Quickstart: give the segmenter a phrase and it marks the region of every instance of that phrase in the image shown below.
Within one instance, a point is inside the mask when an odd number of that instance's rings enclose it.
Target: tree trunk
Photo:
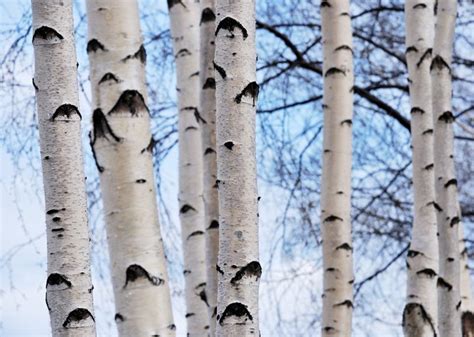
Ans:
[[[213,65],[215,50],[214,36],[215,30],[215,0],[201,0],[200,41],[200,110],[203,118],[207,123],[201,125],[201,133],[202,141],[205,214],[206,242],[206,250],[207,282],[206,291],[208,303],[208,314],[210,325],[210,335],[215,337],[216,325],[217,297],[217,280],[218,278],[216,269],[219,246],[219,234],[218,191],[216,187],[217,173],[216,129],[215,125],[216,121],[216,108],[215,91],[216,87],[215,76],[215,70]]]
[[[462,222],[460,222],[458,227],[459,229],[458,233],[459,235],[459,248],[460,254],[459,258],[460,262],[460,292],[461,302],[462,332],[462,337],[474,337],[474,304],[472,298],[472,292],[470,274],[468,263],[468,253],[465,244],[465,240],[463,226]],[[460,209],[458,214],[461,214]]]
[[[259,281],[262,271],[259,261],[258,238],[258,205],[256,163],[256,102],[260,86],[256,83],[255,0],[232,1],[216,0],[217,21],[215,34],[216,40],[215,66],[216,72],[217,131],[218,177],[216,184],[219,190],[219,231],[218,282],[217,336],[255,336],[259,335],[258,304]]]
[[[100,177],[111,264],[116,310],[115,319],[120,336],[175,336],[175,328],[172,315],[170,293],[164,250],[161,236],[157,206],[152,154],[154,144],[150,130],[150,117],[146,102],[145,66],[146,56],[140,31],[138,7],[135,0],[120,1],[110,0],[87,0],[89,39],[87,49],[91,66],[91,82],[94,110],[91,143]]]
[[[323,285],[323,303],[322,336],[350,336],[351,332],[353,301],[352,287],[353,283],[351,225],[350,215],[352,142],[353,77],[352,44],[351,24],[348,0],[338,1],[321,1],[321,8],[323,51],[324,94],[323,99],[324,120],[323,163],[321,186],[321,221],[323,244],[323,266],[324,270]]]
[[[438,0],[437,5],[437,16],[433,54],[431,65],[433,105],[435,176],[436,199],[440,209],[438,214],[439,252],[438,302],[439,322],[439,337],[461,337],[460,294],[460,272],[458,230],[460,215],[458,207],[457,190],[457,184],[454,161],[454,137],[452,124],[454,120],[451,102],[452,89],[451,76],[451,64],[455,22],[457,11],[457,0]]]
[[[176,66],[179,115],[179,199],[184,260],[185,296],[187,310],[186,317],[189,336],[206,336],[210,327],[207,314],[209,306],[206,291],[206,273],[204,208],[203,195],[203,164],[201,134],[201,126],[208,123],[201,115],[199,109],[200,78],[199,73],[199,31],[200,9],[199,2],[192,0],[174,1],[168,1]]]
[[[437,296],[436,283],[438,270],[437,215],[437,205],[435,201],[433,143],[433,131],[430,66],[433,41],[434,15],[433,1],[407,0],[405,4],[406,30],[406,54],[409,76],[411,115],[411,130],[412,138],[414,213],[414,219],[410,247],[407,258],[407,301],[403,314],[403,328],[406,337],[435,337],[437,332]]]
[[[35,58],[35,76],[33,82],[36,92],[46,211],[48,262],[48,276],[46,284],[46,302],[50,315],[53,336],[72,336],[85,337],[95,336],[95,325],[93,309],[92,282],[91,283],[87,207],[81,136],[81,115],[78,109],[79,105],[73,20],[72,0],[32,0],[33,28],[33,42]]]

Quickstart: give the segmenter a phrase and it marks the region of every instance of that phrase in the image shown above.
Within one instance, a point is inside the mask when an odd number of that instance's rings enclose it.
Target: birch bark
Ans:
[[[255,336],[259,334],[258,305],[258,297],[259,281],[262,271],[259,261],[258,240],[258,220],[255,127],[256,102],[260,86],[256,83],[255,0],[234,1],[230,0],[216,0],[216,44],[215,63],[216,75],[217,137],[218,179],[216,183],[219,190],[219,231],[218,280],[217,336]]]
[[[95,326],[90,268],[89,237],[81,136],[81,115],[78,108],[79,105],[73,21],[72,0],[32,0],[33,28],[33,42],[35,58],[35,73],[33,82],[36,92],[45,199],[48,260],[46,290],[46,302],[50,316],[52,335],[56,337],[74,336],[83,337],[95,336]]]
[[[432,108],[430,67],[432,56],[434,25],[434,1],[406,0],[405,5],[406,29],[406,54],[409,77],[411,113],[411,130],[412,138],[414,213],[414,219],[410,247],[407,258],[407,300],[403,315],[403,325],[405,336],[412,337],[437,336],[437,296],[436,283],[438,271],[437,215],[438,206],[435,201],[433,143],[433,115]]]
[[[89,39],[87,49],[91,67],[90,75],[94,109],[91,143],[100,175],[100,180],[111,261],[112,278],[114,289],[116,311],[115,320],[120,336],[175,336],[165,256],[160,229],[152,158],[153,142],[150,130],[150,115],[146,104],[147,94],[145,79],[146,52],[143,45],[140,29],[137,0],[87,0]]]
[[[350,215],[352,143],[353,79],[352,42],[352,34],[348,0],[321,1],[324,87],[323,102],[324,117],[323,166],[321,185],[321,222],[323,242],[323,303],[322,336],[342,336],[347,337],[351,335],[353,300],[352,286],[353,282],[351,223]]]
[[[458,226],[459,230],[459,248],[460,254],[459,258],[460,264],[460,283],[461,311],[462,337],[474,337],[474,304],[472,298],[472,290],[471,285],[470,272],[468,264],[468,255],[467,250],[465,244],[465,238],[464,234],[463,225],[461,221]]]
[[[439,337],[461,337],[460,290],[460,271],[458,229],[460,222],[460,216],[458,207],[457,184],[454,162],[454,150],[453,117],[451,101],[452,94],[451,65],[455,23],[457,12],[457,0],[438,0],[437,5],[437,18],[431,67],[433,107],[435,176],[436,198],[440,208],[438,215],[439,268],[438,289]]]
[[[216,187],[217,173],[216,128],[216,107],[215,92],[216,86],[214,65],[215,43],[214,33],[215,33],[215,0],[201,0],[200,39],[200,110],[204,119],[207,123],[201,125],[202,148],[203,158],[203,178],[205,210],[206,256],[207,280],[206,291],[208,303],[208,314],[210,325],[210,335],[215,336],[216,327],[217,297],[217,273],[216,269],[219,246],[219,231],[218,192]]]
[[[200,7],[199,2],[192,0],[168,0],[172,37],[176,65],[179,118],[179,200],[184,259],[185,297],[187,310],[186,317],[189,336],[206,336],[209,330],[208,311],[209,304],[206,289],[206,260],[203,188],[203,163],[201,133],[201,127],[209,122],[201,114],[199,107],[200,88],[199,63],[199,37]]]

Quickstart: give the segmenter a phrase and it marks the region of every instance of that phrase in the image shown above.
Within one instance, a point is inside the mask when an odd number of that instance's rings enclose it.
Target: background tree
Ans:
[[[53,336],[69,336],[88,337],[95,336],[95,326],[90,265],[87,208],[81,138],[81,116],[79,109],[75,46],[73,28],[72,1],[58,1],[33,0],[31,3],[33,16],[33,41],[35,60],[35,72],[33,83],[36,93],[45,200],[48,259],[46,287],[46,304],[49,311]]]
[[[106,223],[116,307],[115,320],[120,336],[143,335],[175,335],[168,280],[157,209],[152,155],[154,143],[150,130],[150,117],[147,105],[147,89],[145,81],[145,70],[146,54],[141,35],[137,2],[133,0],[120,1],[102,0],[87,0],[89,38],[87,48],[91,69],[90,75],[93,101],[91,144],[97,168],[100,174],[100,184],[104,205],[103,211]]]

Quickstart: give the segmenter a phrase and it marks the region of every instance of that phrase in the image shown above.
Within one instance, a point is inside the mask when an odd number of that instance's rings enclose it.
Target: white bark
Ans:
[[[79,105],[73,23],[72,0],[32,0],[33,26],[33,41],[35,57],[35,76],[33,81],[36,93],[43,173],[46,213],[48,260],[48,276],[46,284],[46,301],[49,311],[53,336],[69,336],[86,337],[95,336],[95,323],[93,313],[92,285],[91,281],[87,208],[81,137],[81,116],[78,109]]]
[[[472,297],[472,293],[470,273],[468,263],[468,255],[467,250],[465,244],[465,239],[463,227],[463,223],[461,221],[458,226],[459,242],[459,248],[460,254],[459,258],[460,264],[460,286],[461,308],[460,307],[462,318],[462,337],[474,337],[474,303]]]
[[[352,286],[353,282],[352,255],[351,221],[350,217],[352,137],[353,87],[352,34],[348,0],[321,1],[324,86],[323,106],[324,114],[323,167],[321,183],[321,221],[323,244],[323,266],[324,270],[323,285],[323,303],[322,336],[342,336],[347,337],[351,335],[353,300]]]
[[[259,335],[258,312],[258,297],[259,281],[262,271],[259,261],[258,240],[258,220],[255,128],[256,104],[259,88],[256,82],[255,0],[234,1],[230,0],[216,0],[217,17],[215,34],[216,38],[215,67],[216,71],[217,133],[218,173],[217,185],[219,190],[219,233],[218,282],[217,336],[255,336]]]
[[[408,68],[410,92],[413,171],[414,216],[411,241],[407,259],[407,300],[403,315],[403,325],[405,336],[410,337],[432,337],[437,335],[437,294],[436,285],[438,270],[437,215],[437,205],[435,201],[433,148],[433,129],[430,68],[432,56],[434,25],[434,1],[406,0],[405,5],[406,29],[406,55]]]
[[[202,141],[205,214],[206,254],[207,278],[206,293],[209,306],[208,311],[210,326],[210,335],[215,337],[216,325],[217,303],[217,279],[218,279],[216,267],[219,247],[219,234],[218,191],[216,187],[217,173],[216,128],[216,108],[215,91],[216,87],[215,80],[214,60],[215,48],[215,0],[201,0],[200,41],[200,110],[203,118],[208,122],[205,124],[201,124],[201,133]]]
[[[460,274],[458,228],[460,221],[460,216],[458,208],[457,189],[454,161],[454,145],[453,124],[454,118],[452,112],[451,97],[452,93],[451,72],[451,63],[457,5],[457,0],[438,0],[437,5],[437,16],[433,54],[433,59],[431,64],[434,130],[434,148],[436,199],[441,211],[438,213],[439,251],[438,302],[439,320],[439,337],[461,337],[460,295]]]
[[[208,123],[201,115],[199,109],[200,78],[199,73],[199,33],[200,11],[199,3],[194,0],[168,1],[171,27],[176,66],[179,115],[179,193],[180,215],[184,256],[185,296],[187,310],[186,317],[189,336],[206,336],[210,327],[208,319],[208,301],[206,291],[206,273],[204,208],[203,195],[203,163],[201,133],[201,125]]]
[[[153,142],[150,130],[150,117],[146,103],[145,65],[146,57],[140,30],[137,0],[87,0],[87,9],[89,24],[89,34],[88,53],[91,66],[91,81],[94,109],[91,141],[100,173],[100,179],[111,262],[112,278],[114,289],[116,312],[115,319],[120,336],[175,336],[165,257],[160,230],[152,158]]]

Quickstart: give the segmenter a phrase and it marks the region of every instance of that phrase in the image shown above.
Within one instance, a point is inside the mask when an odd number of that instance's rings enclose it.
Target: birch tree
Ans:
[[[461,337],[460,292],[460,274],[458,228],[460,221],[460,216],[458,206],[457,183],[454,163],[453,126],[454,116],[452,112],[452,83],[451,79],[452,73],[451,65],[455,23],[457,12],[457,0],[438,0],[437,5],[437,17],[435,31],[435,36],[431,66],[433,107],[435,176],[436,198],[439,208],[438,216],[439,266],[439,277],[437,283],[438,289],[439,337]]]
[[[216,72],[217,133],[216,137],[218,165],[218,179],[216,183],[219,190],[219,230],[218,283],[217,336],[250,336],[259,334],[258,305],[258,297],[259,281],[262,271],[259,261],[258,238],[258,207],[256,165],[255,118],[256,102],[259,91],[259,87],[256,81],[255,0],[245,0],[237,2],[224,0],[216,0],[217,19],[215,32],[216,40],[215,66]]]
[[[353,93],[352,35],[349,9],[350,5],[348,0],[338,1],[321,1],[322,41],[323,51],[323,76],[324,80],[323,97],[324,125],[323,152],[323,162],[321,184],[321,225],[323,245],[323,303],[322,336],[351,336],[351,330],[353,302],[352,287],[353,283],[351,223],[350,213],[351,205],[352,127]]]
[[[403,325],[405,336],[410,337],[433,337],[437,335],[437,294],[436,285],[438,269],[437,221],[436,219],[438,206],[435,200],[434,175],[433,140],[433,129],[430,68],[432,55],[434,24],[434,1],[407,0],[405,4],[406,32],[406,55],[409,78],[411,116],[414,210],[412,236],[407,258],[407,300],[403,315]]]
[[[174,1],[168,0],[172,36],[176,67],[178,101],[179,165],[179,201],[184,263],[186,315],[189,336],[205,336],[210,328],[207,314],[209,305],[206,289],[206,270],[204,209],[203,194],[203,163],[201,133],[201,126],[209,122],[200,115],[199,104],[200,91],[199,36],[200,10],[199,2],[192,0]]]
[[[72,0],[32,0],[33,25],[33,42],[35,58],[35,72],[33,82],[35,88],[39,127],[46,214],[47,245],[48,255],[47,263],[46,302],[49,312],[53,336],[71,336],[86,337],[95,336],[95,323],[93,309],[92,286],[90,270],[89,238],[82,149],[81,142],[81,116],[79,108],[73,17]]]
[[[214,65],[215,43],[214,39],[215,25],[215,0],[201,0],[200,39],[200,109],[203,119],[208,123],[202,123],[201,128],[203,163],[203,175],[205,211],[206,254],[207,280],[206,291],[208,303],[208,313],[210,325],[210,335],[215,337],[216,323],[217,299],[217,273],[216,269],[219,245],[219,233],[218,192],[216,186],[217,174],[216,127],[215,129],[216,117],[216,109],[215,92],[216,86]]]
[[[459,248],[460,256],[459,254],[460,268],[460,286],[461,308],[460,306],[461,313],[462,335],[464,337],[474,337],[474,303],[472,299],[472,293],[470,273],[468,262],[468,252],[465,243],[465,239],[463,227],[463,223],[461,221],[458,226],[459,242]]]
[[[152,157],[154,143],[150,131],[150,117],[147,105],[147,91],[145,83],[145,70],[146,54],[140,31],[138,6],[136,0],[87,0],[89,40],[87,48],[91,69],[90,76],[93,100],[93,130],[91,134],[91,144],[99,173],[108,239],[116,310],[115,319],[120,336],[175,336],[164,250],[160,231]]]

